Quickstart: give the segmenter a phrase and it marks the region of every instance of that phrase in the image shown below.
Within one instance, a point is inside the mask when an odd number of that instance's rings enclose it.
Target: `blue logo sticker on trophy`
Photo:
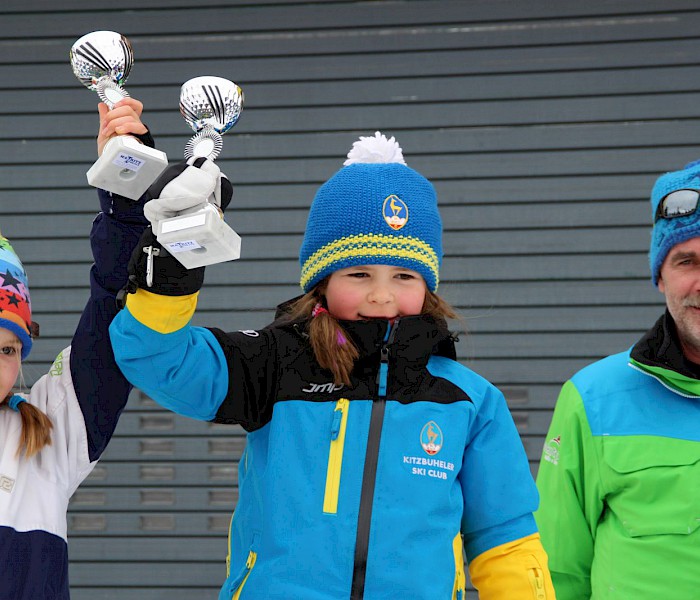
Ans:
[[[223,78],[211,76],[202,76],[191,79],[182,85],[180,97],[180,112],[196,134],[186,143],[184,158],[201,157],[216,160],[223,146],[222,137],[239,119],[243,106],[244,97],[241,88],[234,83]],[[238,259],[240,255],[241,238],[224,220],[223,213],[212,195],[205,207],[184,211],[176,216],[158,222],[155,232],[158,240],[169,252],[188,269]]]
[[[111,110],[116,103],[130,95],[123,88],[134,61],[131,44],[125,36],[111,31],[94,31],[83,36],[74,43],[70,51],[70,61],[75,75],[87,88],[96,92]],[[101,155],[87,173],[87,179],[89,184],[134,200],[139,198],[167,166],[167,157],[164,152],[145,146],[132,136],[122,135],[111,138],[104,147]]]

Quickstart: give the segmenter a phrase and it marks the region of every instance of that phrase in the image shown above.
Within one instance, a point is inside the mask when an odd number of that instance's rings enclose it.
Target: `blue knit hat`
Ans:
[[[31,333],[32,329],[31,308],[27,276],[20,260],[7,239],[0,234],[0,327],[7,329],[16,335],[22,343],[21,359],[24,360],[28,356],[32,346]]]
[[[660,218],[654,224],[649,255],[652,279],[653,283],[657,286],[661,267],[667,255],[674,246],[695,237],[700,237],[700,209],[686,216],[669,219]],[[682,189],[700,189],[700,160],[687,164],[682,170],[666,173],[658,178],[651,192],[652,218],[654,220],[660,202],[667,194]]]
[[[312,290],[316,284],[335,271],[356,265],[377,264],[404,267],[421,273],[430,291],[437,290],[442,256],[442,227],[435,190],[427,179],[406,165],[401,149],[396,141],[376,132],[374,137],[361,137],[353,146],[343,167],[319,188],[311,207],[300,252],[301,274],[300,285],[306,293]]]

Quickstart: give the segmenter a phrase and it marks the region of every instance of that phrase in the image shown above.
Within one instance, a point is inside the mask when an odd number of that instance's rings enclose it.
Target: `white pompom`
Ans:
[[[344,166],[346,166],[357,163],[397,163],[406,165],[403,157],[402,150],[398,143],[393,136],[388,140],[384,135],[377,131],[373,137],[360,137],[359,141],[354,142],[352,149],[348,153]]]

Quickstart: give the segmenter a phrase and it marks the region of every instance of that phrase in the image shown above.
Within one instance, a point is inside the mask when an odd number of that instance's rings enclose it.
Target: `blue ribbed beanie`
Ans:
[[[652,279],[654,285],[658,285],[658,280],[661,267],[670,250],[676,245],[689,239],[700,236],[700,210],[687,216],[668,219],[661,218],[654,224],[649,255]],[[687,164],[682,170],[666,173],[658,178],[651,192],[652,218],[654,220],[660,201],[668,194],[679,189],[700,189],[700,160]]]
[[[428,180],[405,164],[400,147],[393,137],[389,139],[377,132],[374,137],[361,137],[353,146],[343,167],[319,188],[310,209],[304,239],[300,250],[301,286],[306,293],[327,276],[340,269],[365,264],[383,264],[408,268],[421,273],[430,291],[436,291],[439,281],[439,272],[442,256],[442,227],[435,190]]]

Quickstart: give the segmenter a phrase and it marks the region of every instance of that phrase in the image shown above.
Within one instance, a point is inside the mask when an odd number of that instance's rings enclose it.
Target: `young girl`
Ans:
[[[239,465],[239,499],[231,525],[227,575],[219,599],[382,599],[464,598],[466,584],[463,555],[465,549],[472,581],[482,598],[517,600],[555,598],[532,513],[539,503],[526,456],[501,392],[455,360],[454,340],[444,322],[454,312],[437,296],[442,230],[434,189],[428,180],[405,165],[398,143],[379,134],[355,143],[344,166],[319,189],[312,205],[300,254],[302,297],[283,307],[279,320],[259,331],[226,332],[189,326],[203,272],[184,270],[161,249],[151,268],[156,274],[151,288],[144,286],[145,252],[135,254],[132,292],[110,329],[117,361],[128,378],[161,404],[181,414],[205,420],[242,425],[248,433],[246,449]],[[161,181],[162,194],[145,206],[148,216],[169,216],[182,207],[183,185],[177,178]],[[205,163],[209,178],[200,173],[202,186],[192,204],[200,203],[216,185],[217,169]],[[192,186],[192,172],[183,187]]]
[[[94,467],[112,434],[131,388],[115,363],[108,336],[108,326],[116,312],[115,295],[127,280],[126,264],[147,223],[143,216],[143,202],[134,202],[100,191],[101,212],[94,221],[91,236],[95,262],[91,271],[91,294],[70,346],[60,353],[47,374],[34,384],[28,394],[12,393],[18,377],[21,383],[21,361],[27,358],[32,347],[34,331],[27,277],[22,264],[7,239],[0,236],[0,598],[16,600],[65,600],[69,598],[66,516],[69,498]],[[141,104],[130,98],[108,117],[104,111],[98,145],[120,128],[123,133],[143,134],[145,128],[140,122]]]

